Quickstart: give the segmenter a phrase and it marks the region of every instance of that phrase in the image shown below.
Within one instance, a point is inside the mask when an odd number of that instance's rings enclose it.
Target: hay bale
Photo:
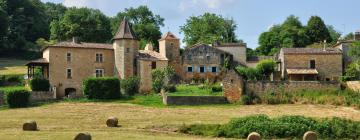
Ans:
[[[311,131],[308,131],[304,134],[303,139],[304,140],[317,140],[317,134],[315,132]]]
[[[91,140],[91,135],[88,133],[79,133],[79,135],[78,133],[74,139],[75,140]]]
[[[108,127],[118,127],[118,119],[115,117],[111,117],[107,119],[106,124]]]
[[[249,134],[247,138],[247,140],[261,140],[261,135],[260,134],[256,132],[253,132]]]
[[[23,124],[23,130],[26,131],[37,131],[37,123],[34,121],[29,121]]]

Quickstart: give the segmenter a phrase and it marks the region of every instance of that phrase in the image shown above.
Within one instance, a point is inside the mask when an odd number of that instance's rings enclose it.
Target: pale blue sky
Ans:
[[[165,18],[165,26],[161,29],[163,33],[169,30],[174,33],[180,38],[184,37],[179,32],[179,26],[183,25],[189,16],[195,16],[203,14],[205,12],[210,12],[223,15],[224,17],[233,18],[236,22],[238,26],[236,34],[239,38],[244,40],[250,48],[256,48],[258,45],[258,36],[274,24],[278,24],[284,21],[286,17],[292,14],[299,17],[303,24],[306,24],[307,20],[313,15],[318,15],[329,25],[333,25],[335,29],[344,34],[360,29],[360,0],[40,0],[46,2],[62,3],[66,6],[86,7],[99,9],[108,16],[114,16],[117,12],[122,11],[126,8],[131,7],[136,7],[140,5],[146,5],[156,14],[158,14]]]

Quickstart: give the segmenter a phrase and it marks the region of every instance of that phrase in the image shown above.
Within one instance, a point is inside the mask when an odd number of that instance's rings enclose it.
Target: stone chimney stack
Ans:
[[[354,36],[354,40],[359,41],[360,41],[360,30],[359,30],[355,32]]]
[[[73,37],[72,40],[73,43],[78,44],[80,43],[79,37]]]
[[[153,45],[150,43],[149,43],[145,46],[145,50],[153,51]]]

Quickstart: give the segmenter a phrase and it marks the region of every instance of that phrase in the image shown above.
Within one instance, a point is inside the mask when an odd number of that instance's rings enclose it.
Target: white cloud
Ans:
[[[227,8],[225,7],[231,5],[236,1],[234,0],[182,0],[179,5],[179,7],[181,11],[185,11],[191,9],[199,7],[208,9],[212,9]]]

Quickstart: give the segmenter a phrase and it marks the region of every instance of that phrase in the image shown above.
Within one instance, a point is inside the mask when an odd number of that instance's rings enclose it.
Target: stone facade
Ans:
[[[235,102],[239,101],[241,97],[244,93],[244,81],[242,77],[233,70],[230,70],[226,75],[226,76],[223,81],[223,89],[224,95],[230,103],[231,102]]]
[[[56,95],[55,92],[49,91],[32,91],[30,94],[30,102],[34,102],[45,101],[55,100],[56,99]]]
[[[183,77],[181,78],[185,81],[189,82],[193,80],[203,80],[208,79],[212,80],[221,79],[224,73],[223,72],[222,66],[225,62],[226,57],[230,57],[230,64],[232,61],[232,55],[224,51],[218,49],[214,47],[209,46],[205,44],[201,44],[188,48],[186,48],[182,59],[183,64],[182,65],[185,72]]]
[[[137,66],[138,64],[138,70],[140,81],[140,85],[143,85],[141,86],[140,87],[140,92],[143,93],[149,93],[152,89],[152,78],[151,71],[154,69],[162,69],[168,66],[168,61],[164,60],[165,61],[160,61],[142,60],[138,60]],[[156,67],[157,68],[152,68],[153,63],[155,63]]]
[[[244,65],[245,66],[247,62],[246,48],[247,48],[245,43],[217,43],[219,44],[215,44],[215,46],[216,48],[229,53],[233,56],[233,61],[240,65]]]
[[[134,39],[118,39],[120,40],[115,40],[113,44],[115,60],[115,71],[118,76],[123,79],[132,76],[136,75],[136,56],[138,55],[138,51],[139,41]]]
[[[246,93],[252,93],[260,96],[271,92],[278,93],[284,93],[282,92],[293,93],[298,91],[307,90],[330,90],[339,89],[341,85],[337,82],[327,81],[247,81],[244,86]]]
[[[306,48],[283,48],[280,52],[279,58],[281,75],[282,78],[288,80],[290,79],[287,70],[290,69],[296,69],[300,71],[304,69],[309,70],[310,69],[317,71],[315,80],[327,81],[336,80],[342,75],[342,52],[337,49],[330,49],[322,50],[324,49]],[[301,76],[302,72],[297,75],[295,75],[293,80],[302,81]],[[311,64],[313,60],[313,68],[312,68]],[[306,75],[306,73],[303,74]]]
[[[49,61],[49,80],[51,85],[57,87],[57,97],[59,98],[65,96],[65,89],[69,89],[72,88],[76,90],[76,92],[74,96],[79,97],[83,96],[82,91],[82,83],[84,79],[88,77],[95,76],[96,69],[103,69],[104,71],[103,76],[114,76],[114,54],[110,44],[109,49],[84,48],[68,47],[48,47],[43,51],[48,53],[50,55],[46,56],[47,53],[44,53],[44,58],[48,57]],[[103,54],[103,62],[96,62],[96,54]],[[71,68],[71,77],[67,77],[67,70]],[[70,53],[70,61],[67,60],[67,54]]]

